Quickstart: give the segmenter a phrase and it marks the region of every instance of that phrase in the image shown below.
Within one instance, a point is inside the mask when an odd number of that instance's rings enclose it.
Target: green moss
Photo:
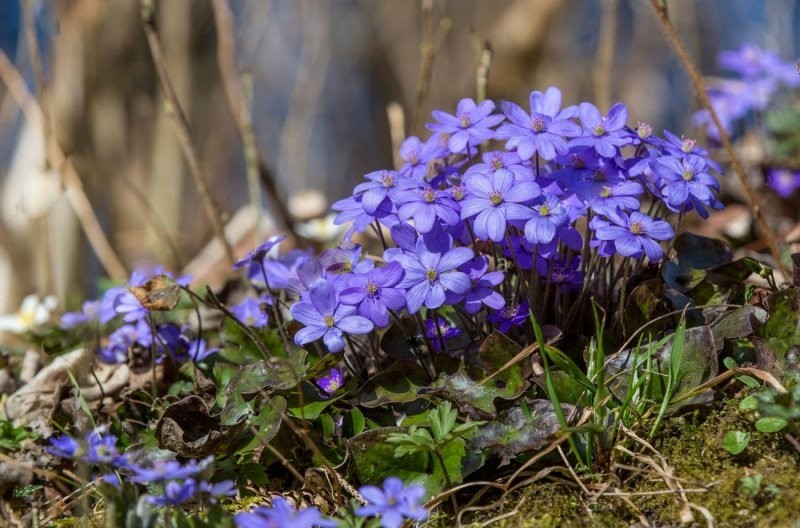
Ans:
[[[800,468],[798,454],[788,445],[780,434],[760,434],[737,410],[738,400],[725,400],[705,409],[668,420],[652,443],[686,489],[705,489],[705,492],[686,493],[690,502],[706,509],[714,519],[716,526],[749,527],[796,526],[800,504]],[[559,482],[543,480],[504,500],[502,506],[470,520],[481,522],[517,509],[517,513],[496,523],[501,527],[604,527],[627,526],[638,521],[640,514],[657,526],[680,524],[680,506],[674,494],[648,495],[630,495],[627,502],[618,497],[603,496],[595,500],[581,492],[568,476],[559,474]],[[613,475],[605,475],[598,481],[611,483],[626,493],[666,490],[665,482],[653,472],[638,472],[619,470]],[[734,457],[722,446],[725,432],[735,429],[751,432],[752,440],[747,450]],[[753,497],[741,489],[741,478],[753,474],[762,474],[760,490]],[[618,459],[618,463],[633,466],[642,465],[631,459]],[[702,514],[696,510],[691,510],[697,522],[705,524]],[[636,452],[646,452],[642,447],[628,444],[628,448]]]

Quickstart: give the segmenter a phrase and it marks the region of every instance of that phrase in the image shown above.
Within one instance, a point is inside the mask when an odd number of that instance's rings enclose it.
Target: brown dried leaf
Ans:
[[[172,279],[164,275],[159,275],[150,279],[141,286],[134,286],[129,288],[130,291],[145,308],[152,311],[171,311],[179,302],[181,294],[181,289]]]

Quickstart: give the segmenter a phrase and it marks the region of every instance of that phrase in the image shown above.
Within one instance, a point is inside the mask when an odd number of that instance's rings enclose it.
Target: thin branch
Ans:
[[[163,51],[156,27],[154,0],[141,0],[143,27],[151,53],[153,61],[166,102],[166,113],[172,124],[203,204],[204,209],[216,237],[222,245],[227,259],[231,267],[236,262],[231,245],[225,235],[221,210],[212,193],[206,176],[202,169],[197,152],[191,138],[187,119],[181,107],[167,71]]]
[[[594,75],[594,93],[599,107],[604,110],[609,108],[611,104],[611,75],[616,44],[616,39],[618,24],[618,14],[619,0],[603,0],[600,31],[595,68]]]
[[[670,19],[665,0],[650,0],[654,10],[669,43],[672,47],[689,77],[695,92],[702,104],[708,111],[717,129],[724,148],[732,164],[733,168],[746,195],[747,199],[759,225],[762,235],[766,240],[770,253],[775,261],[777,267],[787,281],[790,276],[782,261],[779,248],[774,235],[765,218],[759,198],[748,182],[745,170],[739,158],[734,149],[729,136],[722,124],[710,100],[701,76],[691,59],[682,41]]]
[[[107,238],[84,190],[79,176],[56,142],[51,142],[45,154],[51,166],[58,170],[68,200],[80,223],[90,245],[109,276],[116,280],[126,280],[128,274]],[[41,108],[28,89],[22,76],[1,49],[0,52],[0,77],[10,93],[25,115],[32,127],[41,128],[44,118]]]
[[[438,30],[435,31],[433,11],[434,0],[422,0],[421,10],[422,24],[422,41],[420,45],[420,67],[417,81],[415,106],[410,131],[415,134],[421,115],[423,106],[429,91],[435,55],[440,45],[450,28],[452,22],[447,18],[440,20]]]
[[[287,202],[280,194],[276,185],[274,176],[269,168],[261,151],[257,145],[249,116],[249,105],[244,104],[244,92],[239,82],[235,68],[235,42],[233,36],[231,11],[227,0],[211,0],[217,35],[217,64],[227,105],[247,149],[247,143],[251,141],[256,157],[256,169],[262,186],[269,199],[275,213],[275,219],[280,229],[289,235],[295,236],[293,231],[294,219],[288,209]]]

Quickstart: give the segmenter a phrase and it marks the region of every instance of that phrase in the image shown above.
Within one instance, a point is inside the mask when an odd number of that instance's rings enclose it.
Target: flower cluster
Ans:
[[[407,486],[398,478],[390,477],[385,480],[382,488],[374,486],[363,486],[358,491],[368,503],[356,509],[354,514],[359,517],[376,517],[383,528],[399,528],[405,519],[424,521],[427,517],[427,510],[419,503],[426,492],[422,486],[415,485]],[[296,510],[284,497],[274,497],[271,507],[259,506],[248,512],[242,512],[235,515],[234,520],[238,528],[270,528],[274,527],[297,528],[334,528],[339,525],[336,521],[324,517],[316,507],[312,507]]]
[[[718,57],[718,63],[721,68],[733,73],[736,77],[717,80],[709,86],[709,96],[719,119],[728,134],[732,134],[734,124],[754,111],[764,111],[781,88],[797,88],[800,84],[800,76],[794,63],[782,59],[776,52],[763,50],[751,43],[746,43],[738,51],[722,51]],[[719,142],[719,132],[708,111],[704,109],[696,113],[693,120],[696,125],[705,126],[708,137]]]
[[[190,461],[184,464],[168,459],[162,459],[146,465],[137,463],[134,457],[119,452],[118,438],[101,427],[88,432],[83,440],[78,440],[68,435],[49,438],[50,446],[46,448],[49,453],[60,457],[83,462],[87,464],[101,466],[105,472],[102,476],[102,481],[117,488],[121,486],[123,481],[119,475],[125,475],[130,482],[148,486],[150,493],[145,497],[148,502],[157,506],[175,506],[191,502],[215,503],[218,497],[236,495],[233,481],[210,482],[197,478],[207,471],[213,461],[213,457],[198,461]],[[163,493],[157,494],[151,493],[154,488],[160,488]]]
[[[218,350],[209,346],[203,338],[196,336],[187,325],[180,326],[171,322],[157,322],[151,317],[151,313],[132,292],[131,288],[141,287],[151,278],[162,275],[175,281],[178,285],[187,286],[191,280],[189,276],[175,278],[160,266],[149,270],[142,269],[134,271],[127,286],[118,286],[107,289],[99,300],[92,300],[84,302],[80,311],[64,313],[61,317],[62,327],[67,329],[83,326],[101,328],[108,334],[97,351],[98,360],[107,363],[116,364],[128,362],[131,349],[153,349],[158,363],[168,356],[179,363],[187,361],[202,361]],[[247,309],[254,310],[250,307],[244,307],[242,312],[244,317],[248,315]]]

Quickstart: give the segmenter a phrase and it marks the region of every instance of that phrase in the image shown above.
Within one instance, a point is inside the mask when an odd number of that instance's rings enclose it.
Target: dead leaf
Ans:
[[[129,290],[145,308],[151,311],[172,311],[180,300],[181,294],[181,290],[174,280],[164,275],[159,275],[150,279],[141,286],[134,286],[129,288]]]

